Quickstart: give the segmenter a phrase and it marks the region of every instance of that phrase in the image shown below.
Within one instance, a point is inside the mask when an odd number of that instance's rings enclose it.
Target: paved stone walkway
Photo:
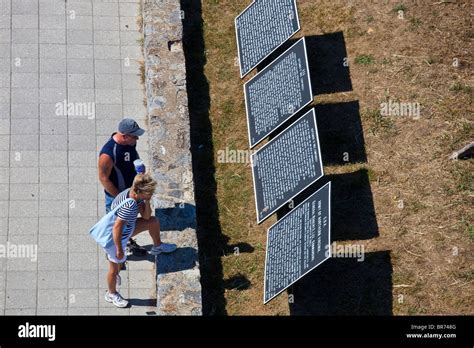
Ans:
[[[138,40],[143,36],[137,31],[136,18],[139,8],[139,0],[30,0],[0,0],[0,314],[9,315],[65,315],[135,315],[153,311],[156,297],[154,258],[128,261],[126,271],[121,271],[122,279],[121,293],[131,300],[132,308],[118,309],[103,300],[103,293],[106,288],[105,274],[108,266],[103,253],[88,235],[88,229],[104,214],[104,200],[102,188],[97,179],[97,152],[116,128],[121,117],[134,117],[144,129],[146,110],[143,104],[144,95],[140,82],[138,61],[142,54]],[[139,142],[138,150],[143,159],[148,162],[147,139],[145,135]],[[150,245],[148,234],[138,241]]]

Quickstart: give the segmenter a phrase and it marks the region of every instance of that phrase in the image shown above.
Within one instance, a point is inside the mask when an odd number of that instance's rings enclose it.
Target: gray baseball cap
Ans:
[[[141,129],[138,124],[135,120],[128,118],[124,118],[126,119],[121,120],[118,126],[118,130],[120,133],[127,134],[135,136],[142,136],[145,132],[145,130]]]

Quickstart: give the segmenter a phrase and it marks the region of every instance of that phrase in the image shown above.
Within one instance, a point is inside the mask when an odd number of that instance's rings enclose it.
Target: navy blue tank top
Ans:
[[[101,149],[100,154],[106,154],[111,157],[114,163],[114,166],[109,177],[112,182],[117,188],[121,192],[131,187],[136,174],[133,162],[139,158],[138,152],[136,150],[136,145],[121,145],[114,141],[113,136],[117,133],[113,133],[108,141]],[[104,191],[110,195],[105,189]]]

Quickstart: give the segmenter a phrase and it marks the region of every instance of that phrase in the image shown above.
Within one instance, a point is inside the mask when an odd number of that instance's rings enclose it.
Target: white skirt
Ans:
[[[122,241],[122,249],[124,253],[124,256],[121,260],[117,259],[116,255],[117,249],[115,243],[111,244],[113,245],[107,248],[103,248],[107,255],[107,257],[111,262],[119,264],[125,262],[127,258],[126,252],[126,248],[128,241],[128,239],[124,240],[126,241]]]

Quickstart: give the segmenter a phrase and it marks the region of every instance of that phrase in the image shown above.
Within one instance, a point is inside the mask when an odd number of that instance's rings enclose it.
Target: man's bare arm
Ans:
[[[99,175],[99,179],[105,190],[113,196],[117,196],[120,192],[115,186],[109,178],[113,167],[113,162],[111,157],[106,154],[101,154],[99,158],[98,167]]]

